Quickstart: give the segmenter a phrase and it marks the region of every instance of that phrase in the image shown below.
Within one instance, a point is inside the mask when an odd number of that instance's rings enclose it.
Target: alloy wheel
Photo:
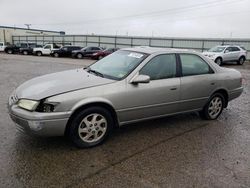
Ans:
[[[214,97],[210,102],[209,104],[208,111],[209,116],[213,119],[214,119],[219,115],[223,108],[223,102],[221,98],[219,97]]]
[[[106,118],[102,115],[97,113],[94,113],[87,116],[80,122],[78,130],[79,137],[85,142],[90,143],[99,141],[105,134],[107,130],[107,122]]]

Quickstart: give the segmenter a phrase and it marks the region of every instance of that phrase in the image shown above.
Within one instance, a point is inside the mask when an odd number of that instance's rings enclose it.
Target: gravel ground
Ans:
[[[106,143],[98,147],[80,150],[76,148],[66,139],[62,137],[52,138],[35,138],[24,135],[16,131],[14,124],[8,116],[6,105],[7,99],[12,90],[24,81],[43,74],[81,67],[94,62],[90,60],[78,60],[63,58],[38,57],[0,54],[0,173],[0,187],[123,187],[250,187],[250,124],[249,120],[250,114],[250,63],[246,63],[244,66],[226,65],[228,67],[238,69],[244,77],[244,92],[241,97],[229,103],[228,108],[224,111],[219,119],[214,121],[202,121],[196,113],[187,114],[133,124],[117,129]]]

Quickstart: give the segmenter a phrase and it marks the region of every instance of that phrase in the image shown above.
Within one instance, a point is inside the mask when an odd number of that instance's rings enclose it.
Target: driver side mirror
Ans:
[[[139,75],[137,76],[133,79],[131,83],[134,84],[145,83],[149,83],[150,81],[150,77],[147,75]]]

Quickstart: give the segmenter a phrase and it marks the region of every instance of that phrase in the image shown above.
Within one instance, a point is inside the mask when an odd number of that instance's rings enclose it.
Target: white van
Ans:
[[[3,52],[6,46],[5,46],[4,42],[0,42],[0,52]]]

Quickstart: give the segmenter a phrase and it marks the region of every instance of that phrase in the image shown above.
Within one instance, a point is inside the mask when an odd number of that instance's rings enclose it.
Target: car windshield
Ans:
[[[140,53],[136,52],[128,51],[122,50],[124,51],[118,51],[98,61],[92,65],[88,67],[88,70],[93,70],[96,72],[101,73],[104,77],[112,79],[119,80],[123,79],[125,77],[139,65],[147,56],[147,54]]]
[[[218,47],[214,47],[208,50],[210,52],[222,52],[225,48],[226,47],[216,46]]]
[[[85,47],[80,50],[83,51],[87,49],[89,47]]]

